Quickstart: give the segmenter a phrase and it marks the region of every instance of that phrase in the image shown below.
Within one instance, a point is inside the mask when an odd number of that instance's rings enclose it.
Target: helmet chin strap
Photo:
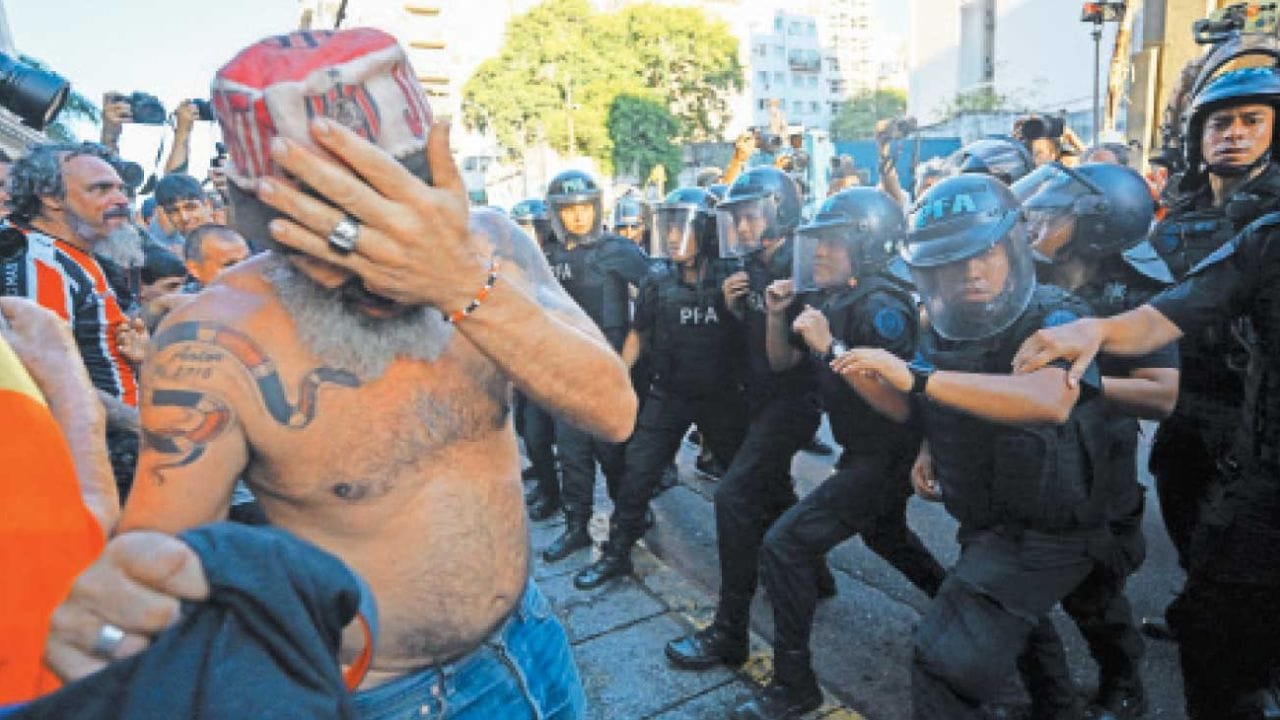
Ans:
[[[1216,164],[1207,164],[1206,169],[1209,174],[1215,175],[1226,178],[1234,178],[1243,176],[1248,174],[1257,168],[1267,164],[1271,159],[1272,151],[1269,147],[1268,150],[1262,154],[1254,161],[1246,165]]]

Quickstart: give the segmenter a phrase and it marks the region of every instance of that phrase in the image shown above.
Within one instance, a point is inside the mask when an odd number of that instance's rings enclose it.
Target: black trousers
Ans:
[[[881,556],[930,596],[934,595],[945,578],[945,571],[906,524],[906,505],[912,491],[909,474],[917,443],[899,442],[899,447],[889,452],[850,454],[847,450],[842,456],[835,473],[781,516],[766,533],[761,554],[761,575],[774,609],[774,653],[807,652],[817,599],[815,569],[832,547],[860,533],[867,547]]]
[[[1274,692],[1280,679],[1280,625],[1275,616],[1280,597],[1280,586],[1221,582],[1192,576],[1169,610],[1169,621],[1178,634],[1187,715],[1192,720],[1262,720],[1265,703],[1264,693],[1269,687]]]
[[[616,498],[625,463],[624,451],[625,443],[612,443],[604,442],[557,419],[555,423],[555,441],[562,474],[561,498],[567,517],[579,518],[584,523],[590,516],[593,509],[597,462],[605,477],[606,485],[610,498]]]
[[[912,676],[913,717],[919,720],[975,720],[982,717],[981,704],[994,698],[1014,671],[1023,673],[1035,701],[1055,705],[1063,699],[1044,696],[1061,685],[1059,674],[1066,672],[1065,653],[1046,613],[1070,593],[1094,570],[1097,562],[1089,550],[1096,548],[1097,536],[985,530],[964,538],[960,557],[915,631]]]
[[[754,408],[744,440],[718,484],[714,499],[721,584],[715,624],[728,633],[737,636],[745,635],[748,629],[750,603],[757,586],[760,547],[768,527],[797,501],[790,473],[792,457],[817,429],[820,417],[816,394],[778,392]]]
[[[610,543],[618,553],[626,551],[644,532],[644,517],[654,490],[667,466],[674,460],[684,436],[694,422],[701,428],[706,442],[719,457],[732,458],[741,444],[746,431],[747,415],[746,403],[741,392],[734,390],[717,395],[696,399],[685,397],[655,385],[650,389],[637,421],[636,429],[625,450],[625,468],[615,499],[615,506],[610,526]]]
[[[1177,552],[1180,564],[1184,570],[1190,567],[1189,555],[1193,536],[1208,488],[1221,480],[1216,460],[1197,427],[1197,422],[1183,415],[1176,414],[1160,424],[1154,437],[1149,464],[1149,468],[1154,478],[1161,512],[1166,530]]]
[[[559,478],[557,474],[555,452],[556,434],[554,417],[535,403],[525,398],[520,411],[522,436],[524,440],[526,453],[533,469],[537,488],[546,497],[557,500],[561,497]]]

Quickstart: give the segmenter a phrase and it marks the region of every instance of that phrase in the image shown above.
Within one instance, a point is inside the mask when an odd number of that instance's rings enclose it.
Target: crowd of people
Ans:
[[[21,717],[273,716],[321,706],[341,717],[581,718],[586,700],[565,633],[530,576],[527,521],[563,521],[563,531],[539,553],[548,564],[585,557],[599,473],[614,504],[602,552],[572,575],[583,592],[630,576],[633,549],[654,522],[650,500],[674,481],[673,462],[691,430],[702,445],[698,468],[713,479],[719,586],[712,623],[669,641],[662,651],[677,672],[745,663],[753,598],[762,585],[773,613],[773,677],[754,697],[725,711],[735,720],[801,717],[823,703],[809,648],[817,602],[836,593],[825,554],[855,535],[931,599],[912,637],[911,707],[920,720],[984,718],[1013,676],[1022,678],[1036,720],[1140,718],[1149,708],[1142,679],[1143,630],[1178,642],[1188,715],[1195,720],[1248,720],[1280,716],[1280,626],[1270,612],[1280,573],[1268,541],[1280,538],[1276,285],[1270,243],[1280,225],[1280,169],[1273,163],[1280,76],[1274,67],[1224,70],[1193,97],[1184,134],[1184,170],[1162,187],[1132,168],[1126,145],[1088,146],[1041,116],[917,168],[913,193],[904,191],[885,150],[877,187],[863,186],[849,163],[836,162],[829,196],[810,199],[784,163],[751,161],[755,140],[739,139],[732,163],[650,206],[628,195],[606,216],[600,179],[568,169],[508,213],[469,207],[444,123],[436,122],[399,45],[383,32],[362,29],[274,36],[243,50],[216,74],[211,89],[228,156],[205,183],[185,173],[194,105],[177,110],[177,141],[150,199],[141,203],[115,146],[129,105],[107,98],[102,143],[38,144],[5,163],[5,219],[0,228],[0,405],[23,439],[0,441],[0,453],[33,482],[6,482],[3,498],[26,513],[2,562],[27,587],[0,605],[17,620],[0,681],[0,713]],[[1145,557],[1137,450],[1140,419],[1162,421],[1150,459],[1161,510],[1188,581],[1165,618],[1135,619],[1124,588]],[[911,530],[905,509],[911,496],[942,503],[959,524],[960,559],[946,568]],[[1049,612],[1060,604],[1078,627],[1099,670],[1096,694],[1081,704]],[[831,476],[798,498],[791,460],[814,441],[824,413],[839,451]]]

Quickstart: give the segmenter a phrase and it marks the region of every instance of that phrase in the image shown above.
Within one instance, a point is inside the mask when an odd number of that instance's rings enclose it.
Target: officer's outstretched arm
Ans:
[[[1165,367],[1136,368],[1124,377],[1103,376],[1103,392],[1107,403],[1121,412],[1137,418],[1157,421],[1165,419],[1172,414],[1177,402],[1180,373],[1177,369]]]
[[[1079,386],[1069,386],[1066,381],[1067,371],[1056,367],[1047,367],[1025,375],[1000,375],[942,371],[935,372],[928,381],[924,395],[931,401],[961,410],[986,420],[1006,424],[1062,424],[1066,422],[1079,396]]]

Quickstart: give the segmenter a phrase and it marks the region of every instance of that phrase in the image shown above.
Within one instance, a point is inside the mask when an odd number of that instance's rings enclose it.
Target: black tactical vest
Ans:
[[[762,258],[762,253],[756,253],[746,259],[742,267],[749,275],[749,290],[743,302],[747,349],[747,383],[750,388],[751,401],[764,400],[779,392],[793,394],[816,392],[813,367],[806,363],[799,363],[795,367],[776,374],[770,366],[766,350],[767,330],[767,318],[765,302],[765,291],[774,280],[791,278],[790,240],[766,262]]]
[[[719,264],[708,264],[705,276],[694,286],[681,281],[678,268],[664,267],[654,271],[649,281],[655,284],[654,293],[645,295],[657,303],[652,312],[654,319],[648,346],[655,385],[683,397],[697,399],[737,390],[741,380],[740,368],[744,351],[741,326],[730,318],[722,299],[721,285],[726,275]]]
[[[983,420],[966,413],[929,402],[921,403],[926,437],[932,453],[936,477],[942,488],[944,504],[967,530],[997,526],[1018,527],[1053,532],[1099,527],[1105,520],[1108,502],[1105,485],[1095,482],[1105,470],[1106,437],[1101,395],[1082,395],[1063,426],[1007,426]],[[1039,285],[1027,310],[1007,329],[993,338],[975,342],[950,342],[931,332],[923,332],[919,348],[922,358],[939,369],[978,373],[1009,374],[1013,356],[1025,338],[1048,324],[1055,324],[1055,312],[1064,321],[1089,314],[1085,304],[1055,286]]]
[[[913,435],[905,426],[891,421],[872,408],[843,378],[832,371],[827,362],[818,362],[817,380],[823,407],[827,411],[834,439],[849,452],[884,451]],[[871,298],[876,297],[894,303],[906,314],[909,324],[903,331],[907,341],[916,334],[914,319],[917,315],[914,301],[905,284],[895,278],[874,275],[859,282],[856,286],[827,295],[819,307],[828,320],[833,337],[843,342],[847,347],[880,346],[883,340],[865,330],[872,326],[874,311],[867,307]]]
[[[615,350],[620,351],[630,326],[629,282],[616,273],[607,271],[607,258],[609,253],[621,251],[616,244],[629,242],[621,238],[606,237],[594,243],[578,245],[569,250],[561,244],[548,250],[548,260],[553,274],[570,296],[600,328]]]

